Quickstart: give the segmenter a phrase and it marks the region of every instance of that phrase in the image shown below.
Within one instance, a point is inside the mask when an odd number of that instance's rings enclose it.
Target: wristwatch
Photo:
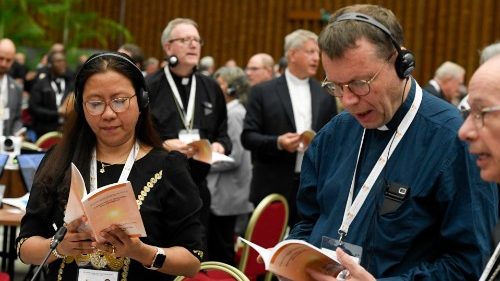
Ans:
[[[157,247],[157,250],[155,255],[151,264],[151,266],[147,267],[147,266],[145,267],[151,270],[157,270],[162,267],[166,257],[165,251],[161,248]]]

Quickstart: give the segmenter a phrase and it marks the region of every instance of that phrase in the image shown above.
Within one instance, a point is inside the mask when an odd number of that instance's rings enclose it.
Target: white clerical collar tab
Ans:
[[[377,128],[377,129],[381,131],[386,131],[390,129],[385,125],[382,126]]]

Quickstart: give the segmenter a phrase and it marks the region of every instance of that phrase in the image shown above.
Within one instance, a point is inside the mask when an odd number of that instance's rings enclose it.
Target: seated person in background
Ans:
[[[322,54],[322,62],[326,75],[323,86],[340,99],[346,109],[322,128],[315,137],[306,152],[303,160],[297,204],[302,219],[290,232],[289,238],[302,239],[321,247],[324,235],[343,243],[349,251],[356,252],[349,244],[357,245],[362,253],[360,264],[349,268],[348,280],[456,280],[477,280],[492,250],[490,235],[497,221],[498,197],[493,185],[483,182],[465,143],[456,136],[463,119],[456,108],[440,99],[425,93],[411,75],[414,66],[413,55],[401,46],[404,41],[402,28],[394,14],[390,10],[374,5],[356,5],[342,8],[333,15],[319,37],[319,44]],[[336,251],[342,263],[350,261],[339,246]]]
[[[460,90],[463,85],[464,81],[465,69],[461,66],[455,63],[448,61],[446,61],[438,67],[435,73],[434,77],[423,89],[432,94],[443,99],[448,102],[457,106],[460,101],[461,97],[461,92]]]
[[[84,216],[66,225],[68,231],[49,259],[49,280],[75,280],[82,267],[93,270],[112,270],[118,272],[121,280],[172,280],[177,275],[193,276],[199,270],[200,260],[203,256],[200,237],[202,229],[199,217],[201,202],[198,190],[190,176],[186,157],[178,152],[166,152],[162,147],[162,143],[152,125],[144,79],[140,71],[124,53],[103,53],[91,56],[82,67],[76,79],[75,111],[70,115],[61,141],[46,157],[40,165],[28,204],[26,214],[22,220],[17,249],[20,259],[27,264],[40,264],[49,249],[50,239],[63,224],[64,211],[68,196],[71,177],[70,166],[71,161],[79,168],[87,185],[88,192],[123,179],[127,179],[132,183],[148,237],[131,238],[120,228],[113,226],[100,234],[106,239],[106,243],[95,243],[91,233],[79,231],[79,227],[85,220]]]
[[[48,74],[36,82],[31,90],[29,101],[29,111],[32,118],[32,127],[38,137],[48,132],[59,130],[64,121],[67,98],[73,90],[73,80],[65,75],[67,68],[67,64],[65,54],[61,52],[53,52],[48,55]]]

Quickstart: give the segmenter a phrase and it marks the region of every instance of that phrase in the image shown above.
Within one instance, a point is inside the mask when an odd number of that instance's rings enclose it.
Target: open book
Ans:
[[[199,139],[188,144],[196,149],[197,153],[193,157],[193,159],[209,164],[212,164],[216,162],[234,162],[234,159],[230,157],[220,153],[212,151],[211,143],[206,139]]]
[[[270,249],[266,249],[240,237],[239,239],[257,251],[264,261],[265,269],[277,275],[284,277],[293,281],[315,281],[307,272],[306,268],[336,277],[344,268],[338,261],[334,251],[324,249],[320,249],[302,240],[286,240],[282,241]]]
[[[89,228],[98,242],[104,240],[98,235],[102,230],[114,224],[119,226],[127,232],[132,237],[145,237],[146,233],[131,184],[129,181],[111,184],[97,189],[87,194],[84,181],[79,171],[76,166],[72,164],[72,169],[70,190],[64,220],[66,224],[84,215],[88,218],[88,224],[82,229]]]
[[[301,144],[304,148],[307,148],[316,134],[316,132],[312,130],[306,130],[300,134],[300,138]]]

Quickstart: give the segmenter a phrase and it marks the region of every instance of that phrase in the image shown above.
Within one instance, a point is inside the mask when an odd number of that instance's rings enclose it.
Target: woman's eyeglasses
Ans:
[[[121,97],[113,99],[108,102],[105,102],[101,100],[90,100],[85,102],[84,104],[89,114],[94,116],[96,115],[100,115],[105,111],[106,107],[106,106],[110,106],[111,109],[116,113],[118,113],[126,111],[129,107],[130,103],[130,99],[136,96],[137,95],[132,95],[134,96],[126,97]]]

